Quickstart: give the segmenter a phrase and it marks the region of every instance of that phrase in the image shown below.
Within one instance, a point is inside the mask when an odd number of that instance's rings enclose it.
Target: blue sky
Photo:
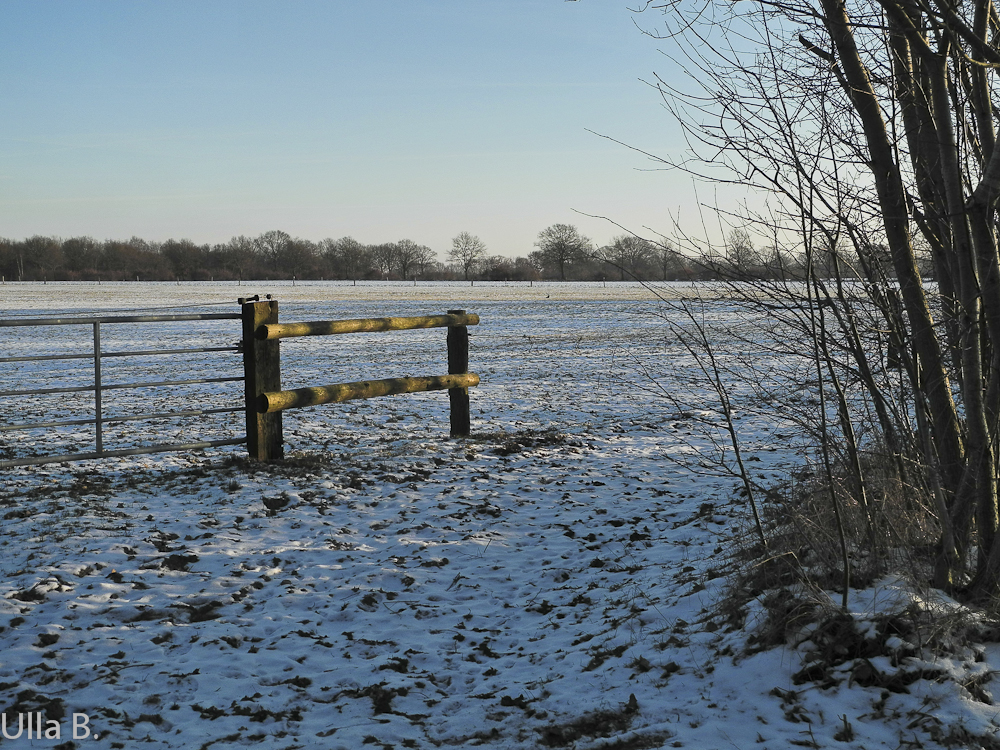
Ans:
[[[446,255],[452,237],[464,230],[481,236],[492,254],[527,255],[541,230],[553,223],[573,223],[600,244],[619,232],[613,225],[577,213],[601,214],[638,231],[645,225],[668,234],[678,210],[690,217],[693,206],[691,181],[680,174],[654,170],[646,158],[587,131],[597,131],[656,154],[682,153],[680,132],[645,79],[672,73],[658,43],[640,33],[625,3],[614,0],[386,0],[178,1],[0,0],[0,236],[18,239],[35,234],[219,242],[276,228],[310,240],[350,235],[365,243],[411,238]],[[656,26],[655,14],[636,17],[646,27]]]

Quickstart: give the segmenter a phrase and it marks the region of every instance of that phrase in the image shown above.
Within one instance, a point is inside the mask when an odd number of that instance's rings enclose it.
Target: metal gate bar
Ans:
[[[88,386],[55,388],[14,391],[0,391],[0,397],[35,395],[43,395],[61,393],[65,393],[82,392],[86,391],[91,392],[95,390],[94,385]]]
[[[232,377],[230,378],[213,378],[167,381],[162,381],[131,383],[101,384],[99,391],[147,388],[170,386],[228,382],[242,382],[244,377]],[[89,391],[95,391],[95,386],[70,387],[13,391],[0,391],[0,397],[80,392]]]
[[[46,456],[22,459],[0,461],[0,469],[22,466],[29,466],[72,461],[113,457],[121,457],[164,452],[193,450],[234,445],[244,445],[247,441],[243,438],[239,439],[156,445],[124,450],[106,451],[63,455],[59,456]]]
[[[105,316],[70,318],[29,318],[0,320],[0,327],[38,326],[47,325],[72,325],[114,323],[139,323],[172,322],[204,320],[239,320],[242,316],[238,313],[208,313],[204,314],[189,314],[154,316]]]
[[[223,408],[172,412],[140,414],[101,418],[104,424],[131,421],[137,421],[178,417],[201,416],[213,414],[243,412],[245,407],[227,407]],[[30,423],[21,423],[13,425],[0,425],[0,432],[66,426],[76,426],[96,423],[97,419],[80,419],[78,420],[70,420]]]
[[[115,357],[128,357],[151,356],[170,354],[180,354],[214,352],[238,352],[242,349],[236,345],[228,347],[212,347],[177,349],[113,352],[101,352],[102,358]],[[84,354],[58,355],[23,356],[0,358],[0,363],[31,361],[45,361],[83,359],[93,359],[93,352]]]
[[[245,377],[228,377],[226,378],[211,378],[168,381],[158,381],[133,383],[101,384],[100,390],[105,391],[110,390],[131,389],[148,388],[168,386],[231,382],[242,382]]]

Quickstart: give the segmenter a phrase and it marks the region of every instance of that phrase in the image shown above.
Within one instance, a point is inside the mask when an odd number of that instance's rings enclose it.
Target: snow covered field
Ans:
[[[989,671],[1000,663],[996,648],[970,647],[965,654],[928,665],[960,680],[976,679],[977,690],[963,690],[952,680],[912,682],[905,693],[851,683],[850,663],[825,686],[795,678],[808,660],[812,642],[745,656],[746,631],[730,630],[715,610],[730,564],[729,552],[751,533],[732,480],[692,472],[668,458],[712,447],[695,424],[709,406],[707,390],[691,385],[692,361],[665,336],[662,302],[635,284],[445,285],[311,284],[6,284],[7,309],[19,317],[201,304],[200,310],[236,310],[235,297],[268,292],[280,300],[282,321],[427,314],[461,307],[482,317],[472,333],[470,363],[483,385],[471,391],[474,435],[448,441],[447,396],[432,392],[285,413],[288,462],[253,466],[237,448],[7,470],[0,491],[0,707],[6,707],[6,735],[17,733],[17,718],[40,711],[50,739],[0,738],[9,747],[298,748],[636,748],[939,747],[933,739],[995,732],[998,711],[987,702]],[[443,330],[288,341],[281,344],[284,387],[445,371]],[[126,423],[106,438],[109,448],[189,435],[212,439],[239,436],[239,414],[198,422]],[[53,435],[0,433],[4,455],[89,449],[92,432],[71,427]],[[58,329],[0,329],[5,348],[86,351],[88,334]],[[157,341],[165,346],[227,345],[239,338],[239,321],[221,321],[193,338],[189,324],[171,324]],[[86,383],[86,359],[80,365],[2,367],[0,391],[12,381]],[[762,423],[758,450],[746,456],[766,477],[794,459],[794,434],[772,439]],[[107,381],[181,375],[177,363],[124,361],[108,366]],[[35,420],[51,404],[62,417],[93,402],[75,395],[3,411],[3,423]],[[911,602],[906,586],[889,580],[852,598],[859,615],[893,597]],[[175,409],[168,395],[146,390],[106,405],[106,411]],[[232,353],[185,360],[183,372],[206,374],[239,365]],[[682,412],[667,405],[640,369],[643,364],[690,407]],[[147,348],[133,334],[106,325],[105,348]],[[239,383],[209,387],[213,405],[238,402]],[[706,312],[727,323],[725,302],[708,301]],[[901,665],[880,656],[870,661],[885,674]],[[663,287],[669,297],[691,296],[690,285]]]

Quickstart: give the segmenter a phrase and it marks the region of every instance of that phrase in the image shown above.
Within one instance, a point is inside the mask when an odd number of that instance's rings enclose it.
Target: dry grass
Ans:
[[[851,589],[864,589],[888,575],[899,575],[919,589],[929,587],[935,543],[941,531],[926,491],[901,481],[898,461],[883,453],[870,452],[863,457],[868,503],[864,505],[847,471],[836,470],[832,487],[817,467],[805,467],[786,485],[770,489],[761,511],[767,535],[767,547],[755,541],[733,551],[734,571],[726,595],[716,611],[729,628],[752,627],[747,641],[751,651],[764,650],[790,642],[809,623],[820,627],[842,616],[830,592],[842,593],[844,584],[844,558],[834,505],[836,501],[848,553]],[[918,629],[928,641],[933,633],[943,636],[965,626],[953,622],[933,624],[934,613],[924,611]],[[748,612],[755,611],[754,622],[747,623]]]
[[[846,472],[835,466],[832,486],[817,467],[801,471],[791,484],[772,490],[764,512],[767,525],[770,529],[769,550],[770,555],[792,555],[797,562],[801,577],[826,589],[840,589],[844,578],[843,555],[836,514],[839,510],[850,562],[851,587],[863,588],[889,573],[902,573],[919,581],[929,581],[934,546],[940,534],[940,527],[926,488],[906,483],[900,476],[895,459],[883,453],[865,453],[863,469],[865,479],[867,503],[863,502],[855,480]]]

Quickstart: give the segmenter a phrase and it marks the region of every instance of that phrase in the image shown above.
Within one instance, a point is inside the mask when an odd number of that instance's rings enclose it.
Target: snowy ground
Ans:
[[[900,656],[865,659],[880,676],[921,669],[974,685],[964,690],[952,679],[911,681],[901,692],[860,674],[858,659],[839,665],[821,681],[801,678],[822,638],[802,634],[799,646],[746,655],[746,636],[757,624],[752,610],[746,631],[729,629],[716,608],[732,562],[729,553],[751,535],[733,480],[697,474],[668,459],[711,447],[695,424],[709,403],[682,375],[692,364],[664,338],[658,303],[636,286],[550,285],[551,289],[435,287],[433,298],[385,285],[356,293],[346,286],[120,285],[116,295],[84,285],[6,285],[14,315],[228,301],[231,296],[270,291],[282,301],[282,320],[421,314],[462,307],[483,317],[473,334],[471,362],[484,384],[473,391],[473,437],[448,441],[446,396],[426,393],[286,413],[290,460],[276,466],[253,466],[236,449],[7,470],[0,488],[0,700],[13,735],[18,714],[41,712],[54,739],[0,739],[10,747],[317,748],[545,747],[636,748],[938,747],[947,734],[961,746],[990,746],[964,739],[996,730],[988,683],[1000,651],[974,645],[931,663],[907,655],[905,637],[891,643]],[[282,345],[286,387],[397,374],[440,374],[443,331],[338,338],[336,350],[315,342]],[[793,460],[794,434],[776,441],[761,432],[760,449],[747,456],[765,476]],[[851,598],[858,619],[891,597],[912,603],[906,587],[892,580]],[[658,363],[656,374],[691,402],[690,412],[666,407],[637,369],[637,362]],[[135,423],[112,437],[126,445],[184,430],[167,419],[152,426]],[[43,450],[41,436],[2,433],[6,455]],[[51,438],[86,451],[87,430],[64,430]],[[235,435],[231,417],[203,427],[205,439]],[[89,716],[89,738],[72,740],[74,713]],[[51,328],[42,343],[53,350],[77,345]],[[208,338],[230,343],[237,324],[208,328]],[[52,381],[51,374],[20,367],[16,377]],[[221,385],[211,396],[222,404],[234,396]],[[112,330],[110,342],[143,348]],[[188,339],[172,330],[167,343]]]

